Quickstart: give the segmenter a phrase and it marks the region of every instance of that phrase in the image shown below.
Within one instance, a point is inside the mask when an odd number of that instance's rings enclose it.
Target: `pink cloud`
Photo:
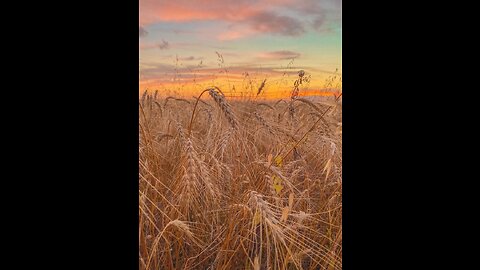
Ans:
[[[339,13],[342,5],[342,0],[241,0],[140,0],[140,24],[149,24],[162,21],[179,22],[199,20],[222,20],[231,22],[242,21],[263,11],[272,11],[276,8],[282,8],[299,12],[302,14],[308,14],[313,15],[329,11],[329,13]]]
[[[235,0],[199,0],[195,1],[189,0],[177,0],[173,1],[169,0],[140,0],[140,24],[148,24],[161,21],[174,21],[179,22],[183,21],[206,20],[215,20],[238,21],[248,17],[258,12],[264,5],[260,2],[269,2],[267,1]]]
[[[273,7],[286,6],[290,6],[295,2],[291,0],[254,0],[198,0],[194,1],[178,0],[173,1],[155,0],[140,0],[140,25],[146,25],[161,22],[186,22],[200,20],[217,20],[230,23],[230,29],[217,35],[218,40],[230,40],[242,38],[262,33],[269,33],[290,36],[297,36],[305,32],[303,24],[300,20],[287,16],[279,15],[271,10]]]

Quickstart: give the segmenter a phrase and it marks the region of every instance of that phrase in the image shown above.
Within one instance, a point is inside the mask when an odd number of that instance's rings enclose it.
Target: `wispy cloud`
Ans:
[[[167,41],[163,40],[162,39],[162,43],[158,44],[158,48],[161,50],[168,49],[169,47],[169,43]]]
[[[226,76],[223,68],[202,68],[197,65],[191,64],[178,66],[170,64],[142,62],[140,66],[140,76],[141,80],[151,80],[155,79],[166,82],[170,82],[175,77],[183,78],[184,81],[195,77],[198,80],[209,78]],[[283,69],[276,66],[265,66],[261,67],[250,64],[243,65],[239,65],[228,68],[228,75],[229,79],[243,79],[246,74],[260,74],[272,76],[277,76],[285,74],[296,75],[299,69],[302,69],[307,71],[311,69],[305,66],[288,69]]]
[[[178,60],[185,61],[193,61],[195,60],[196,61],[204,59],[202,58],[204,57],[199,57],[189,56],[187,57],[178,57]]]
[[[342,0],[304,0],[299,2],[295,5],[291,6],[291,8],[301,14],[312,17],[313,21],[309,19],[310,25],[315,31],[320,32],[327,32],[341,25],[342,4]]]
[[[144,27],[140,26],[139,29],[139,37],[144,37],[148,35],[148,31],[145,30]]]
[[[277,51],[260,53],[257,57],[262,59],[269,60],[287,60],[296,58],[300,57],[300,53],[295,52],[286,50],[281,50],[283,51]]]
[[[160,43],[156,42],[155,43],[149,42],[145,42],[141,41],[140,44],[140,50],[144,50],[155,49],[165,50],[171,48],[171,47],[170,43],[164,40],[163,39]]]
[[[273,12],[260,12],[244,21],[231,24],[228,31],[222,33],[216,37],[220,40],[233,40],[261,34],[268,34],[288,36],[299,36],[305,32],[304,24],[300,20],[287,16],[279,15]]]
[[[250,26],[258,32],[279,34],[289,36],[297,36],[305,32],[302,22],[294,18],[286,16],[281,16],[276,14],[272,12],[263,12],[252,17],[249,22]]]
[[[320,14],[313,20],[312,25],[312,26],[315,30],[320,31],[325,22],[325,15],[321,14]]]

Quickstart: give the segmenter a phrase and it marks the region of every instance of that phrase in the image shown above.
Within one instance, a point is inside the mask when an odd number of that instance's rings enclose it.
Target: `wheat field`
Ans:
[[[260,99],[254,95],[240,99],[228,98],[219,87],[211,87],[195,94],[197,98],[159,97],[157,92],[145,92],[139,101],[139,269],[342,269],[342,95],[318,99],[299,97],[298,80],[293,84],[292,96],[279,100]],[[261,85],[257,93],[263,91]]]

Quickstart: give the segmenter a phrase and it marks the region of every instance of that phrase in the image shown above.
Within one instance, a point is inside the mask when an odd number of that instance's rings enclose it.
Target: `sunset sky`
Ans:
[[[265,78],[266,80],[264,97],[278,96],[290,92],[299,70],[304,69],[307,75],[311,75],[311,82],[301,87],[303,94],[325,91],[327,77],[337,75],[337,81],[341,77],[342,67],[342,29],[341,0],[158,0],[140,0],[140,11],[139,34],[140,50],[139,54],[140,74],[139,92],[158,89],[160,94],[171,95],[175,94],[189,96],[197,94],[206,87],[215,85],[221,88],[226,94],[235,95],[256,91]],[[337,84],[327,87],[334,89]]]

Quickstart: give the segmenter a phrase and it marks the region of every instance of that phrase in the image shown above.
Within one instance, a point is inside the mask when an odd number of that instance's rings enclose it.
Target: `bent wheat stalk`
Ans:
[[[212,87],[214,88],[208,88],[201,92],[197,99],[195,103],[190,122],[188,129],[188,135],[186,136],[190,136],[193,122],[197,106],[199,101],[201,97],[205,92],[209,92],[209,94],[212,98],[217,104],[220,108],[224,114],[226,118],[235,131],[238,127],[238,122],[230,106],[227,102],[221,90],[217,87]]]

